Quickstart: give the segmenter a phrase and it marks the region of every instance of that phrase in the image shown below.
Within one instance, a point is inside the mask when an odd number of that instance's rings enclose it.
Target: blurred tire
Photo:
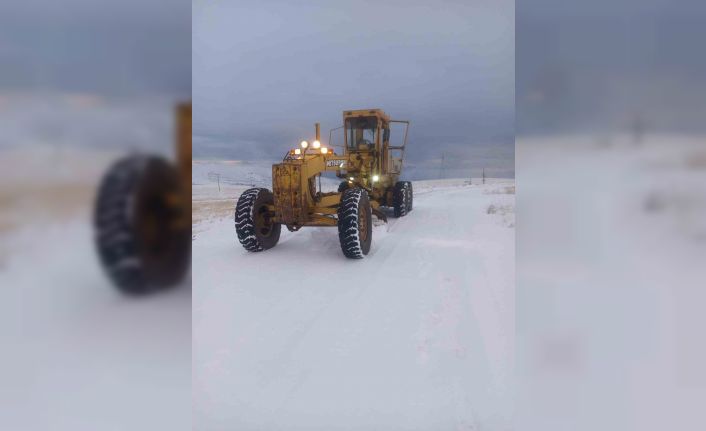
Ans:
[[[175,285],[182,280],[190,262],[191,248],[191,202],[184,202],[185,198],[177,169],[163,159],[155,156],[133,155],[120,160],[109,169],[103,179],[98,192],[94,214],[95,240],[100,260],[108,276],[119,290],[131,294],[139,294]]]

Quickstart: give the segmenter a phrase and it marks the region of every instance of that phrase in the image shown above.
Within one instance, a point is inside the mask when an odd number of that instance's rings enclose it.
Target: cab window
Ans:
[[[350,150],[356,150],[374,147],[375,143],[375,138],[377,130],[377,117],[357,117],[357,118],[348,118],[345,125],[346,129],[347,145]]]

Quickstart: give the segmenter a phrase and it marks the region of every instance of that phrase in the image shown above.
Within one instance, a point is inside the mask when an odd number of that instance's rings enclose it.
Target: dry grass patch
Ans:
[[[217,219],[233,216],[235,205],[237,200],[225,199],[223,200],[193,201],[192,204],[192,226],[206,220]]]
[[[488,191],[485,191],[485,194],[515,194],[515,186],[513,185],[511,186],[504,186],[506,187],[492,189]]]

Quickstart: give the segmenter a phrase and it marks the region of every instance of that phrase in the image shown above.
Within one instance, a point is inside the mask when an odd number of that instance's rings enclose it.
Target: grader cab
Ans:
[[[383,207],[391,207],[395,217],[402,217],[413,209],[413,193],[411,181],[399,181],[402,168],[409,122],[392,120],[380,109],[343,111],[343,148],[337,154],[332,146],[323,146],[320,141],[320,126],[316,124],[314,142],[302,141],[300,147],[288,151],[282,162],[272,166],[273,192],[263,188],[248,189],[240,196],[235,209],[235,226],[239,241],[246,250],[256,252],[274,247],[278,242],[282,225],[294,232],[305,226],[337,226],[342,252],[347,258],[361,258],[369,252],[372,239],[372,215],[387,222]],[[334,172],[337,177],[342,179],[337,192],[323,192],[320,185],[320,178],[323,172]],[[404,135],[401,145],[392,145],[390,139],[392,123],[401,123],[404,127]]]

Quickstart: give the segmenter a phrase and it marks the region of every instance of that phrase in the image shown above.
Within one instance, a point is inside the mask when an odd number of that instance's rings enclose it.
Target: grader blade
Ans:
[[[373,208],[372,209],[372,213],[379,219],[387,223],[387,218],[384,212],[380,211],[379,209]]]

